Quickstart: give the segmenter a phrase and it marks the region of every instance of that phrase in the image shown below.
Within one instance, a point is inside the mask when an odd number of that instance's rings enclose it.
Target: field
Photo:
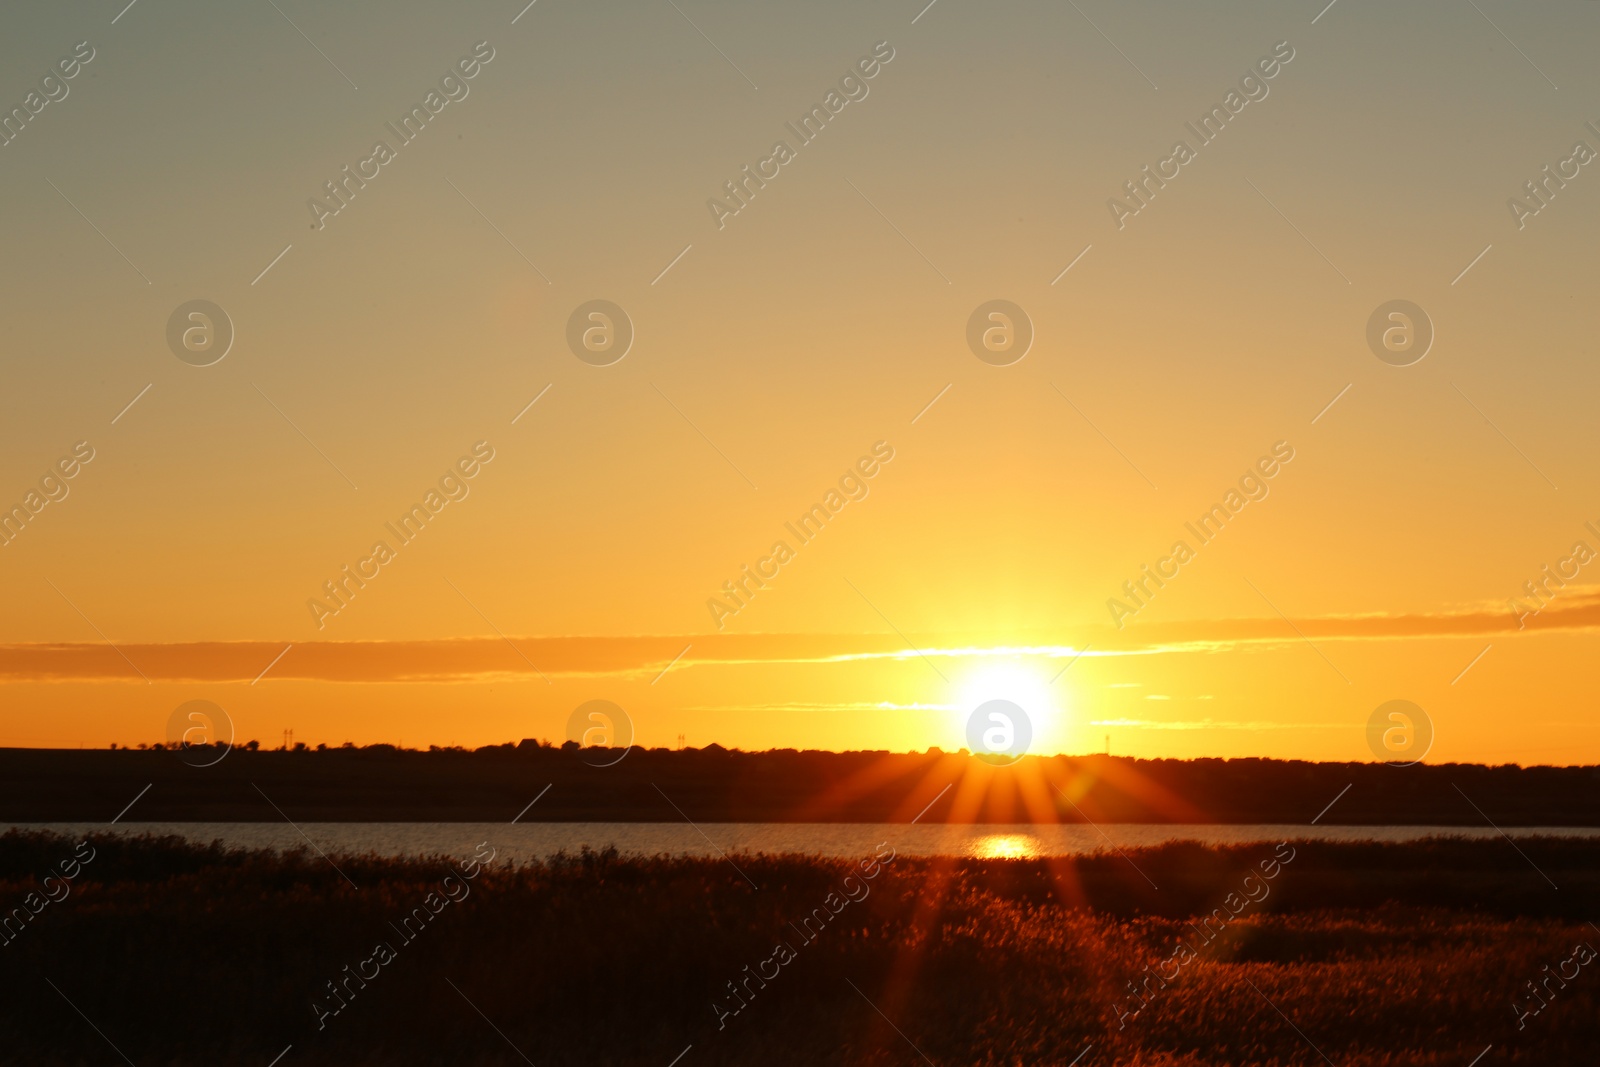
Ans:
[[[1600,843],[1538,839],[1477,842],[1446,839],[1411,845],[1271,844],[1223,849],[1178,845],[1069,860],[924,860],[894,855],[893,840],[856,862],[746,855],[724,859],[624,859],[594,852],[514,869],[494,860],[491,840],[473,861],[252,853],[151,838],[65,838],[14,831],[0,839],[0,902],[8,911],[0,957],[0,1046],[14,1063],[178,1065],[295,1065],[610,1064],[805,1064],[1116,1064],[1451,1064],[1549,1064],[1593,1062],[1600,989],[1592,954]]]

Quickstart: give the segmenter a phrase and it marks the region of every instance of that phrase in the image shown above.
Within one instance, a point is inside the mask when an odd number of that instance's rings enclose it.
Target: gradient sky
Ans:
[[[1600,165],[1588,164],[1520,229],[1506,202],[1581,139],[1600,152],[1599,3],[1141,3],[602,3],[349,4],[111,0],[0,14],[0,105],[14,107],[82,40],[96,55],[0,154],[8,210],[0,503],[10,508],[79,440],[96,455],[0,554],[0,745],[155,742],[184,700],[214,700],[245,738],[472,745],[562,733],[574,707],[599,697],[628,709],[641,743],[834,748],[959,748],[968,711],[992,695],[1019,700],[1035,720],[1036,750],[1135,754],[1370,759],[1364,729],[1380,703],[1408,698],[1434,720],[1433,761],[1595,762],[1600,563],[1591,563],[1522,631],[1506,603],[1600,524],[1593,273]],[[320,630],[306,605],[480,440],[495,450],[470,487]],[[1269,487],[1119,631],[1106,606],[1279,441],[1295,450]],[[719,632],[707,603],[880,440],[895,458]],[[307,204],[483,40],[495,57],[338,215],[316,230]],[[895,58],[721,230],[706,205],[883,40]],[[1121,230],[1106,205],[1283,40],[1295,58]],[[195,368],[167,350],[167,317],[196,297],[225,307],[238,334],[226,359]],[[997,297],[1022,306],[1037,332],[1027,357],[1008,367],[981,363],[964,339],[973,309]],[[567,316],[595,297],[622,305],[637,331],[626,359],[596,368],[567,350]],[[1421,363],[1390,367],[1366,347],[1367,318],[1397,297],[1426,308],[1437,336]]]

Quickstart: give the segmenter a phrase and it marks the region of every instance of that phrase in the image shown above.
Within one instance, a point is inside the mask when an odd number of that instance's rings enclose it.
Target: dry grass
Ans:
[[[1594,1057],[1600,962],[1587,966],[1519,1033],[1511,1004],[1523,984],[1600,934],[1581,920],[1596,899],[1600,845],[1581,842],[1521,842],[1558,891],[1502,842],[1433,842],[1410,846],[1301,844],[1266,900],[1245,910],[1123,1029],[1117,1023],[1126,983],[1171,954],[1176,938],[1199,944],[1190,921],[1216,907],[1271,846],[1222,849],[1176,846],[1064,862],[895,859],[808,944],[788,927],[813,911],[856,865],[796,857],[736,857],[756,888],[723,860],[624,859],[594,853],[516,869],[490,867],[410,945],[389,927],[441,885],[445,861],[337,857],[353,888],[317,854],[246,853],[167,840],[104,838],[67,900],[50,904],[0,951],[0,1043],[6,1062],[48,1065],[121,1063],[108,1041],[135,1064],[265,1065],[292,1043],[281,1065],[522,1064],[630,1064],[664,1067],[692,1043],[680,1065],[809,1063],[1066,1064],[1092,1043],[1080,1064],[1428,1064],[1465,1066],[1492,1043],[1483,1065],[1589,1063]],[[0,906],[17,903],[74,843],[38,834],[0,837]],[[399,956],[319,1032],[311,1005],[341,968],[369,956],[376,941],[391,941]],[[720,1030],[713,1000],[729,1001],[725,984],[768,957],[784,935],[798,954]]]

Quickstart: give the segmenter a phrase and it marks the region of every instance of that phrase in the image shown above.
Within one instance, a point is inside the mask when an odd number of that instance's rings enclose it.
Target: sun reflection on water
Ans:
[[[979,858],[1034,858],[1041,854],[1039,839],[1028,834],[1012,833],[990,834],[974,840],[970,846],[970,855]]]

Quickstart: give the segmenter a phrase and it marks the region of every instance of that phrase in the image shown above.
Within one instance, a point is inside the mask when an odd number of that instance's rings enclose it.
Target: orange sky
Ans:
[[[1599,147],[1594,5],[1416,4],[1394,12],[1355,5],[963,5],[784,9],[722,3],[350,8],[66,4],[0,16],[5,98],[29,114],[0,157],[9,203],[0,505],[28,511],[0,560],[0,744],[77,746],[160,740],[177,705],[204,698],[225,707],[241,739],[472,744],[562,735],[574,707],[601,697],[628,709],[640,742],[843,748],[961,747],[970,710],[995,695],[1019,701],[1035,722],[1035,749],[1140,754],[1368,759],[1367,718],[1388,699],[1414,700],[1434,721],[1433,761],[1600,762],[1593,708],[1600,571],[1573,548],[1600,551],[1592,275],[1599,182],[1572,146]],[[168,349],[168,318],[195,298],[222,306],[236,334],[224,359],[198,367]],[[1395,298],[1422,306],[1435,332],[1425,359],[1397,367],[1368,349],[1368,318]],[[968,348],[968,319],[997,298],[1021,307],[1034,337],[1021,361],[996,366]],[[609,366],[569,350],[569,317],[596,298],[625,309],[633,340]],[[307,206],[382,139],[396,149],[334,216]],[[735,215],[707,208],[781,139],[794,151]],[[1125,186],[1182,140],[1195,151],[1133,215]],[[1509,603],[1549,566],[1573,575],[1522,629]],[[450,94],[410,143],[388,130],[433,90]],[[1534,215],[1507,202],[1568,160]],[[838,108],[809,143],[790,130],[815,104]],[[67,79],[40,80],[84,40],[94,54]],[[806,542],[790,529],[817,503],[837,512]],[[390,527],[431,502],[426,529],[406,544]],[[1219,535],[1190,529],[1217,503],[1234,511]],[[1228,121],[1208,144],[1190,131],[1216,104]]]

